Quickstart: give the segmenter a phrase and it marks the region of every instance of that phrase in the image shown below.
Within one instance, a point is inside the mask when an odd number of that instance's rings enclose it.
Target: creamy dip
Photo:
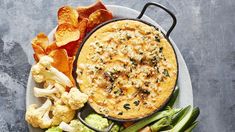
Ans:
[[[78,67],[76,71],[78,75],[77,80],[81,91],[89,95],[89,102],[96,112],[115,118],[122,119],[132,119],[141,118],[146,116],[161,108],[169,98],[174,88],[177,78],[177,60],[174,51],[172,47],[159,30],[142,22],[131,20],[121,20],[109,23],[95,31],[86,41],[80,53],[77,63]]]

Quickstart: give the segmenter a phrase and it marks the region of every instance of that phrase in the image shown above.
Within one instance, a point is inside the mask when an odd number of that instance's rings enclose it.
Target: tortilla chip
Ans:
[[[91,14],[97,10],[102,9],[107,10],[103,3],[102,4],[101,0],[97,0],[97,2],[89,6],[84,7],[80,6],[77,8],[78,14],[79,12],[79,17],[84,18],[88,18],[90,15]]]
[[[56,45],[59,47],[60,47],[69,43],[70,42],[77,41],[80,37],[80,33],[79,29],[70,24],[66,23],[64,23],[58,26],[56,31],[55,34]]]
[[[57,16],[58,14],[58,25],[66,23],[68,23],[76,27],[78,24],[78,19],[79,15],[77,11],[77,10],[70,6],[65,6],[61,7],[58,11]]]
[[[86,30],[88,21],[88,19],[83,19],[79,24],[78,28],[80,31],[80,39],[78,41],[74,41],[67,44],[59,48],[66,49],[67,52],[69,57],[75,56],[78,49],[82,41],[86,34]]]
[[[49,55],[50,56],[52,57],[54,61],[53,60],[52,66],[59,70],[60,71],[64,73],[67,73],[69,70],[70,69],[69,64],[69,59],[67,53],[65,49],[58,49],[51,51]]]
[[[88,29],[86,30],[90,31],[95,27],[104,22],[112,19],[113,17],[112,13],[110,11],[102,9],[100,9],[92,13],[89,17],[88,25]]]
[[[44,51],[45,50],[49,42],[49,40],[47,36],[48,35],[46,35],[43,33],[39,33],[31,42],[32,45],[36,45],[41,47]]]

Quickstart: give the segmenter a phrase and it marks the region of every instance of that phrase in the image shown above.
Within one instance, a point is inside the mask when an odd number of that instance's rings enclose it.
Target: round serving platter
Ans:
[[[180,90],[179,96],[177,102],[175,103],[175,107],[184,107],[188,105],[192,105],[193,107],[193,97],[191,81],[187,66],[179,50],[173,40],[169,37],[170,40],[174,48],[178,59],[179,69],[178,81],[177,85],[179,86]],[[128,18],[135,18],[140,14],[139,11],[137,11],[133,9],[121,6],[113,5],[106,5],[107,8],[113,13],[114,17],[119,18],[117,17]],[[34,97],[33,91],[33,87],[37,85],[36,84],[32,78],[31,73],[30,71],[27,87],[26,94],[26,107],[31,104],[41,104],[40,100],[38,98]],[[146,16],[143,16],[142,19],[154,25],[159,28],[165,33],[165,30],[160,27],[155,21],[150,18]],[[33,127],[29,125],[29,131],[32,132],[43,132],[43,130],[37,128],[33,128]],[[52,41],[53,39],[53,35],[56,29],[55,27],[48,35],[49,41]]]

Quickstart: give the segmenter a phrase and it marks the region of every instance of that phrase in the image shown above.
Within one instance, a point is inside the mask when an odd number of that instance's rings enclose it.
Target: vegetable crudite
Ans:
[[[143,14],[140,14],[139,19],[132,19],[128,18],[116,19],[111,20],[102,24],[96,28],[85,38],[78,51],[74,65],[74,77],[80,90],[89,96],[88,103],[96,112],[110,119],[118,121],[130,121],[139,120],[145,117],[149,116],[163,108],[167,103],[171,96],[177,83],[178,71],[178,64],[176,55],[174,49],[166,35],[158,28],[140,19]],[[171,28],[172,30],[176,22],[174,15],[173,18],[174,22]],[[146,5],[156,5],[151,3]],[[167,34],[168,36],[171,29]]]

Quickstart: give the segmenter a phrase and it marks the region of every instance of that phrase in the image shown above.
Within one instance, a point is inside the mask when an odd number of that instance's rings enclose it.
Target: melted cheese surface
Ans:
[[[177,63],[173,48],[164,37],[161,32],[156,29],[155,28],[141,22],[133,20],[120,20],[118,21],[109,23],[95,31],[88,39],[85,43],[81,51],[78,59],[77,78],[81,91],[89,95],[89,102],[96,112],[112,117],[122,119],[132,119],[145,117],[161,107],[167,101],[173,90],[176,82],[177,74]]]

